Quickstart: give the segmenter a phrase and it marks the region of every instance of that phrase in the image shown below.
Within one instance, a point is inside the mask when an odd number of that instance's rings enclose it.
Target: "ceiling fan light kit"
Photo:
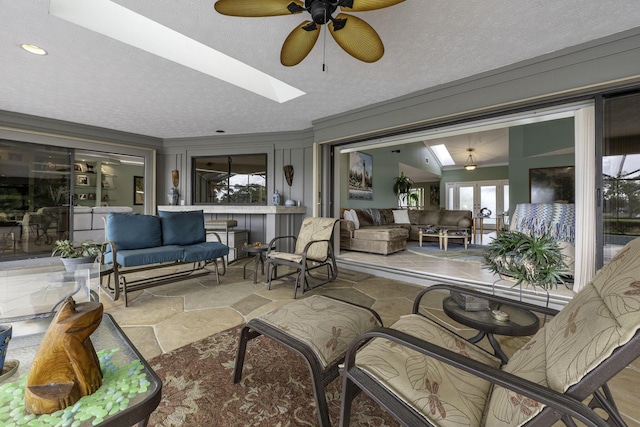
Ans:
[[[224,15],[242,17],[263,17],[294,14],[308,12],[311,16],[311,20],[305,21],[294,29],[284,41],[280,57],[282,64],[286,66],[294,66],[298,64],[310,53],[318,38],[321,25],[327,24],[330,32],[334,39],[343,50],[355,58],[367,63],[371,63],[380,59],[384,53],[384,47],[382,41],[377,33],[371,26],[361,19],[345,13],[339,13],[335,18],[333,14],[339,7],[341,12],[350,11],[354,12],[374,10],[389,7],[405,0],[305,0],[303,4],[300,0],[219,0],[214,4],[217,12]]]

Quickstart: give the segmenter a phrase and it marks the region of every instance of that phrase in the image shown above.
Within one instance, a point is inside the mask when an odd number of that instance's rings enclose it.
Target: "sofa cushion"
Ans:
[[[393,210],[392,213],[393,213],[394,221],[395,224],[410,224],[409,215],[407,210]]]
[[[132,267],[160,263],[179,261],[183,260],[184,256],[184,249],[179,246],[172,245],[170,246],[161,246],[150,248],[138,249],[134,249],[118,251],[116,256],[118,265],[125,267]],[[113,261],[113,252],[105,253],[105,263],[110,265]]]
[[[185,211],[181,212],[163,211],[159,212],[162,230],[162,245],[190,245],[207,241],[206,238],[204,223],[204,214],[202,210],[196,211]]]
[[[357,214],[355,210],[351,208],[350,213],[351,219],[354,223],[356,229],[359,229],[360,227],[360,222]]]
[[[162,246],[162,232],[159,218],[151,215],[146,215],[135,213],[110,213],[107,215],[106,236],[107,241],[111,241],[116,242],[116,250],[141,249]]]
[[[423,210],[422,212],[421,210],[420,220],[418,224],[425,225],[439,225],[440,223],[440,211],[435,211]]]
[[[184,246],[184,256],[182,260],[185,262],[195,262],[213,260],[225,256],[229,254],[229,247],[219,242],[203,242],[200,243]]]
[[[394,222],[393,209],[389,209],[385,208],[386,209],[378,209],[380,216],[381,220],[380,225],[383,225],[394,224]]]
[[[440,210],[440,221],[438,225],[457,227],[462,228],[466,228],[471,227],[472,222],[471,215],[471,211],[463,210]]]
[[[380,225],[380,220],[381,222],[380,215],[378,209],[368,208],[369,209],[356,210],[360,224],[361,227],[366,226],[371,226]]]
[[[404,240],[408,239],[408,230],[405,228],[390,228],[374,227],[372,228],[367,228],[354,231],[354,239],[374,241],[381,241]]]

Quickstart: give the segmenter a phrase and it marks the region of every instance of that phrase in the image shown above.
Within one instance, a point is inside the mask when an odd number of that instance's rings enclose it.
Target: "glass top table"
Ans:
[[[24,392],[19,392],[20,387],[24,388],[27,374],[42,340],[60,302],[70,294],[78,303],[97,299],[100,276],[100,264],[87,264],[72,272],[63,271],[27,270],[0,273],[0,323],[10,323],[13,328],[13,336],[7,350],[7,362],[17,360],[19,364],[15,373],[0,378],[0,425],[13,420],[7,416],[20,417],[19,410],[14,413],[14,409],[24,402]],[[73,418],[81,426],[114,426],[146,425],[149,416],[160,403],[162,382],[110,315],[105,313],[99,326],[90,337],[101,362],[101,368],[104,374],[102,387],[94,393],[79,400],[80,404],[64,409],[68,414],[58,414],[59,417],[66,417],[63,422]],[[35,416],[37,425],[57,425],[46,423],[48,415]],[[13,389],[16,401],[6,396]],[[114,407],[117,399],[119,406],[117,411]],[[107,413],[100,412],[108,405]],[[109,406],[109,398],[116,396]],[[12,411],[2,409],[8,405]],[[90,403],[86,404],[87,397]]]
[[[466,311],[458,305],[456,301],[451,297],[446,297],[443,301],[443,312],[452,319],[466,326],[473,328],[479,333],[467,341],[472,343],[476,343],[486,336],[495,352],[496,356],[506,363],[508,358],[501,349],[499,344],[495,339],[494,334],[507,336],[527,336],[535,334],[538,330],[540,326],[540,319],[533,312],[517,307],[506,304],[499,304],[491,302],[488,309],[476,311]],[[508,319],[504,320],[498,320],[492,314],[492,310],[500,310],[508,315]]]

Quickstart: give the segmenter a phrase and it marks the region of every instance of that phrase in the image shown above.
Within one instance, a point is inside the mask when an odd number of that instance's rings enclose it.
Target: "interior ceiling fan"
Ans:
[[[380,9],[400,3],[405,0],[308,0],[302,1],[294,0],[218,0],[215,4],[216,11],[224,15],[244,17],[261,17],[285,15],[307,12],[311,15],[311,20],[306,20],[292,31],[286,39],[282,48],[280,58],[282,64],[286,66],[294,66],[300,63],[310,52],[319,36],[321,26],[327,23],[330,32],[337,43],[348,53],[359,60],[370,63],[378,60],[384,55],[384,46],[378,34],[371,26],[361,19],[345,13],[339,13],[333,18],[333,14],[337,9],[356,12]]]

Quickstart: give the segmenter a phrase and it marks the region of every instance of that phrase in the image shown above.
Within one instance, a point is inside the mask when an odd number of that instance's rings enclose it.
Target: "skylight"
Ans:
[[[455,163],[447,149],[444,144],[438,144],[440,145],[429,146],[438,159],[442,167],[447,166],[455,165]]]
[[[177,63],[209,75],[280,103],[302,96],[304,92],[252,67],[211,48],[186,36],[108,0],[50,0],[49,14],[72,23]]]

